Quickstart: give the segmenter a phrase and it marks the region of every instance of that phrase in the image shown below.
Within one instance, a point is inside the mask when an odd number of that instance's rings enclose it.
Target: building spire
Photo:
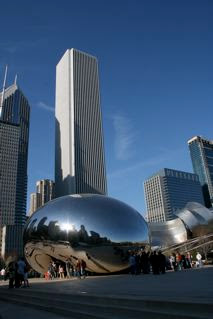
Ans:
[[[17,85],[17,73],[15,76],[14,84]]]
[[[4,99],[5,89],[7,77],[8,66],[6,64],[4,79],[3,83],[3,87],[1,96],[0,109],[0,118],[1,116],[2,110]]]

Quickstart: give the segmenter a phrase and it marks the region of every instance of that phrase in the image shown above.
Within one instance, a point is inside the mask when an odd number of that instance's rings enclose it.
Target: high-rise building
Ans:
[[[68,49],[57,65],[56,72],[56,109],[55,113],[56,119],[56,134],[55,157],[55,171],[56,197],[76,193],[92,193],[107,194],[104,149],[101,110],[100,103],[99,81],[98,70],[98,63],[96,58],[90,55],[74,49]]]
[[[30,196],[30,207],[29,216],[31,216],[38,208],[42,206],[42,197],[40,193],[31,193]]]
[[[31,193],[30,198],[30,208],[29,215],[31,216],[33,212],[35,212],[38,208],[42,206],[47,202],[51,200],[55,197],[55,183],[51,180],[47,179],[43,179],[36,182],[36,191],[35,193]]]
[[[164,168],[152,176],[144,182],[144,188],[148,219],[149,222],[158,222],[171,220],[175,217],[174,213],[181,209],[185,207],[188,202],[197,202],[201,204],[204,204],[202,192],[201,187],[199,180],[198,175],[166,168]]]
[[[40,194],[41,194],[41,205],[39,206],[42,206],[47,202],[51,200],[55,197],[55,183],[51,180],[47,179],[43,179],[36,182],[36,192]]]
[[[200,136],[195,136],[188,141],[189,148],[194,172],[199,176],[199,178],[202,188],[205,204],[208,208],[212,206],[213,206],[213,140],[209,140],[205,139]]]
[[[20,225],[19,229],[25,224],[26,216],[27,179],[28,144],[29,132],[29,120],[30,108],[27,100],[15,82],[14,84],[7,88],[4,87],[2,92],[0,94],[0,170],[0,229],[7,225],[14,226],[14,232],[17,232],[17,225]],[[12,227],[10,227],[10,234],[12,231]]]

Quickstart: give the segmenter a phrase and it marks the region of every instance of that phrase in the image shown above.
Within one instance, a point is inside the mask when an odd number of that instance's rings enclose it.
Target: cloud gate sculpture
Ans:
[[[99,273],[109,273],[123,270],[129,267],[128,260],[128,250],[137,246],[142,247],[149,245],[149,233],[147,224],[141,215],[135,210],[126,204],[118,200],[102,195],[86,194],[84,195],[70,195],[58,198],[48,203],[33,214],[26,225],[24,233],[24,244],[25,256],[32,268],[41,273],[46,272],[50,261],[54,258],[58,260],[65,261],[69,258],[74,265],[78,259],[83,259],[86,263],[88,271]]]
[[[213,212],[198,203],[188,203],[185,208],[176,213],[176,217],[170,221],[159,223],[146,223],[142,216],[135,210],[126,204],[118,200],[106,196],[93,194],[84,194],[79,195],[70,195],[58,198],[48,203],[33,214],[26,225],[24,233],[24,244],[25,256],[32,268],[41,273],[46,272],[50,261],[54,259],[64,262],[68,259],[75,265],[78,259],[84,260],[87,266],[87,270],[97,273],[108,273],[120,271],[129,267],[129,251],[138,247],[142,248],[151,246],[156,248],[167,249],[185,247],[186,243],[193,243],[198,241],[206,236],[206,240],[212,239],[213,233]]]

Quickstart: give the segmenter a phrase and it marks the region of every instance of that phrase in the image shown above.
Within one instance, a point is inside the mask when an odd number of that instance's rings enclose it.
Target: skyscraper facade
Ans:
[[[40,194],[41,194],[41,206],[42,206],[47,202],[51,200],[55,197],[55,184],[52,180],[48,179],[44,179],[36,182],[36,192]]]
[[[36,193],[31,193],[30,196],[30,207],[29,216],[31,216],[38,208],[42,206],[42,197],[40,193],[38,193],[34,192]]]
[[[177,211],[185,207],[188,202],[197,202],[201,204],[204,204],[202,192],[201,187],[198,176],[195,174],[164,168],[155,174],[145,181],[144,186],[145,197],[147,210],[148,220],[150,222],[161,222],[171,220],[175,217],[174,214]]]
[[[44,179],[36,182],[36,191],[35,193],[31,193],[30,198],[30,208],[29,215],[31,215],[40,207],[41,207],[47,202],[55,198],[55,184],[52,180],[48,179]]]
[[[102,120],[100,104],[99,79],[98,74],[98,63],[96,58],[90,55],[74,49],[68,49],[57,65],[56,72],[56,108],[55,112],[56,120],[55,170],[56,197],[77,193],[92,193],[105,194],[107,193],[103,137]]]
[[[15,83],[0,93],[0,102],[1,100],[0,111],[0,229],[6,225],[17,226],[18,224],[20,229],[25,224],[26,216],[27,181],[28,142],[29,134],[29,120],[30,108],[27,100],[19,88],[16,83]],[[12,226],[9,231],[12,232]],[[17,227],[13,229],[17,231]]]
[[[13,176],[16,181],[15,209],[14,213],[15,223],[18,224],[25,224],[26,209],[27,187],[27,172],[28,150],[29,128],[29,122],[30,108],[29,104],[27,100],[21,91],[18,87],[17,84],[13,84],[5,90],[3,103],[1,113],[0,121],[5,129],[5,131],[7,126],[7,132],[12,127],[17,127],[16,131],[19,130],[18,140],[14,141],[14,143],[17,143],[18,151],[18,155],[16,163],[11,162],[11,166],[14,167],[16,166],[16,170],[10,172]],[[3,141],[7,144],[7,140]],[[3,215],[8,213],[5,213],[2,212]],[[3,147],[6,148],[5,144]]]
[[[205,139],[200,136],[195,136],[188,141],[189,148],[194,172],[199,176],[199,178],[202,188],[205,204],[206,207],[210,207],[213,206],[213,141]]]

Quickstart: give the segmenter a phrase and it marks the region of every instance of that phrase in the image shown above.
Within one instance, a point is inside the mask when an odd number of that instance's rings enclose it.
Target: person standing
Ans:
[[[17,263],[17,277],[16,288],[20,287],[22,284],[23,281],[24,283],[24,277],[26,266],[26,264],[23,257],[19,259]],[[25,286],[26,285],[22,286],[25,287]]]
[[[163,255],[161,251],[158,252],[158,257],[159,271],[160,273],[165,274],[166,264],[166,258],[164,254]]]
[[[135,256],[133,252],[131,252],[129,259],[130,268],[131,272],[132,275],[136,275],[136,261]]]
[[[64,269],[62,265],[59,265],[59,277],[60,279],[64,279]]]
[[[86,262],[83,260],[81,260],[81,275],[85,280],[86,274]]]
[[[154,275],[160,274],[159,273],[159,259],[157,254],[156,251],[154,251],[150,258],[150,260],[152,267],[152,271]]]
[[[190,252],[187,252],[186,257],[186,262],[187,268],[191,268],[192,266],[192,260]]]
[[[77,259],[76,268],[76,275],[80,280],[81,278],[81,263],[79,259]]]
[[[2,268],[0,272],[1,278],[1,280],[4,280],[5,279],[5,275],[6,273],[5,268]]]
[[[8,270],[9,286],[8,288],[14,288],[15,276],[15,267],[14,263],[11,263],[9,266]]]
[[[202,256],[198,251],[196,257],[196,258],[198,262],[198,266],[201,267],[203,266],[202,260]]]
[[[68,258],[65,262],[66,267],[66,271],[67,277],[68,278],[70,279],[72,274],[72,267],[71,263],[69,259]]]

